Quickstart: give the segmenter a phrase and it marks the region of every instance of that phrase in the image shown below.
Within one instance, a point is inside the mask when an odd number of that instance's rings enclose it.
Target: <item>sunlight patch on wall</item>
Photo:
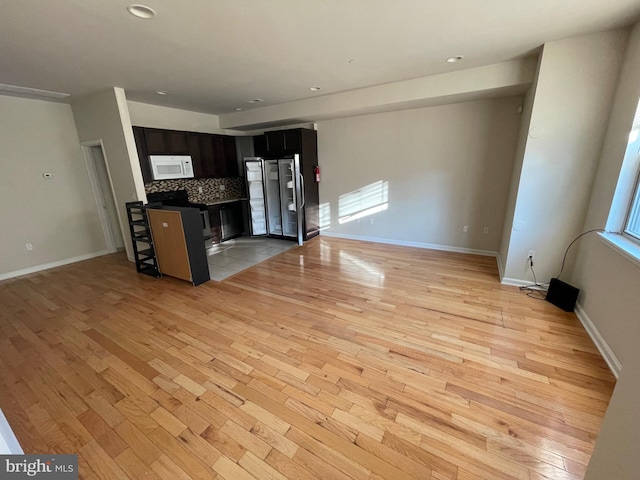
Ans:
[[[387,210],[388,206],[388,181],[378,181],[359,189],[340,196],[339,201],[339,223],[343,224],[377,213]]]
[[[323,230],[329,228],[331,224],[330,211],[330,203],[326,202],[319,205],[319,226],[320,230]]]

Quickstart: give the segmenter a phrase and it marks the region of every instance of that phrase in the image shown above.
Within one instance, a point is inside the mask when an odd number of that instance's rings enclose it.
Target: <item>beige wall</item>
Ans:
[[[321,217],[330,208],[330,226],[322,233],[367,237],[380,240],[436,245],[496,252],[498,248],[505,214],[505,208],[520,119],[516,108],[523,103],[520,96],[331,120],[318,123],[318,147],[322,178],[320,186]],[[373,208],[384,203],[384,194],[375,189],[386,184],[388,188],[387,209],[374,214],[341,224],[340,220],[351,210]],[[470,231],[463,233],[463,225],[468,225]],[[489,227],[489,234],[483,234],[483,227]],[[368,186],[368,191],[358,190]]]
[[[505,216],[497,259],[501,280],[503,279],[510,241],[519,184],[523,166],[526,143],[530,126],[531,118],[537,85],[537,74],[538,68],[532,85],[524,96],[523,107],[514,162],[512,170]]]
[[[111,177],[117,207],[119,212],[121,228],[128,257],[132,260],[133,254],[127,219],[125,203],[138,200],[146,201],[143,181],[138,159],[129,115],[123,90],[119,88],[113,88],[89,97],[83,98],[76,101],[72,104],[73,113],[79,137],[81,142],[87,142],[101,140],[104,146],[106,163]]]
[[[527,261],[528,250],[536,250],[535,270],[539,281],[547,281],[558,273],[565,247],[582,230],[592,184],[603,141],[624,50],[626,31],[618,30],[588,35],[545,44],[539,68],[530,126],[526,143],[507,255],[505,262],[504,281],[530,283],[533,279]]]
[[[9,273],[42,265],[105,252],[106,246],[89,180],[86,166],[82,155],[70,105],[37,100],[0,96],[0,205],[0,244],[2,248],[0,255],[0,278],[7,277]],[[56,174],[53,180],[45,180],[42,175],[45,171]],[[33,244],[33,251],[26,251],[25,243]]]
[[[640,403],[640,355],[636,355],[633,359],[627,362],[618,380],[603,421],[589,465],[584,480],[637,480],[640,469],[640,458],[638,454],[640,447],[640,421],[638,417],[638,407]]]
[[[254,129],[280,125],[287,125],[361,115],[469,101],[489,96],[500,97],[522,93],[532,81],[535,74],[536,59],[531,57],[474,68],[459,70],[452,72],[325,95],[287,103],[220,115],[220,124],[223,128]]]
[[[220,128],[218,116],[214,115],[142,103],[139,102],[127,101],[131,122],[135,126],[140,126],[156,128],[179,130],[195,132],[224,134],[226,131]]]
[[[607,247],[600,239],[593,237],[581,241],[572,279],[576,286],[582,289],[579,302],[624,367],[627,360],[638,354],[637,336],[629,335],[632,329],[640,330],[637,304],[633,301],[637,295],[640,278],[640,268]],[[611,118],[595,181],[585,228],[604,228],[612,202],[625,153],[629,134],[640,95],[640,26],[637,26],[629,39],[623,67],[611,114]]]
[[[640,470],[640,418],[637,411],[640,400],[640,351],[637,346],[640,335],[640,320],[637,297],[640,290],[640,267],[610,248],[599,238],[592,236],[581,241],[571,280],[581,290],[579,301],[588,317],[622,365],[622,371],[606,414],[586,476],[586,480],[599,480],[605,478],[624,480],[636,479]],[[636,24],[629,37],[602,152],[591,197],[585,228],[603,228],[606,223],[626,150],[628,136],[640,95],[640,24]]]

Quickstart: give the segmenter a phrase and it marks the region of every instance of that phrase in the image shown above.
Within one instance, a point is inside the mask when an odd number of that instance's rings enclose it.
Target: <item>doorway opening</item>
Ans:
[[[115,199],[115,195],[107,162],[102,143],[99,139],[98,141],[88,142],[82,144],[82,148],[97,208],[105,239],[107,250],[111,253],[124,250],[124,241],[121,227],[120,216]]]

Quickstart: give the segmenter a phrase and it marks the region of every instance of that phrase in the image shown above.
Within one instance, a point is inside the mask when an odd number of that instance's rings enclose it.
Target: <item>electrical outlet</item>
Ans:
[[[534,250],[529,250],[528,252],[527,259],[531,258],[532,260],[535,259],[536,251]]]
[[[30,243],[26,243],[25,246],[28,251],[32,251],[33,249],[33,245]]]
[[[466,233],[468,232],[468,226],[466,225],[464,226],[463,227],[463,232]]]
[[[375,223],[375,219],[372,217],[370,217],[370,224],[374,225],[373,224]]]
[[[483,235],[484,233],[485,235],[489,233],[489,227],[484,227],[483,231]]]

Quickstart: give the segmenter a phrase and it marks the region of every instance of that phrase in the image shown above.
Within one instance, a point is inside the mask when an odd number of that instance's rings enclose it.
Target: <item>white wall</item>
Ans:
[[[138,200],[146,201],[143,181],[136,150],[131,123],[124,93],[121,88],[114,88],[109,90],[74,101],[72,107],[78,134],[81,142],[87,142],[101,140],[104,146],[106,161],[112,181],[116,203],[119,212],[121,229],[123,236],[128,257],[132,259],[133,255],[125,203]]]
[[[565,246],[582,231],[589,197],[609,115],[610,107],[618,77],[627,31],[616,30],[598,33],[544,44],[539,70],[530,127],[525,149],[507,255],[505,262],[504,281],[529,282],[533,281],[527,261],[527,254],[530,249],[536,250],[535,270],[539,281],[546,281],[558,272]]]
[[[106,247],[78,138],[70,105],[37,100],[0,96],[0,205],[0,246],[0,278],[13,276],[9,273],[43,265],[105,252]],[[56,174],[53,180],[45,180],[42,175],[45,171]],[[25,243],[33,244],[33,251],[26,251]]]
[[[599,480],[603,478],[613,478],[623,480],[636,479],[640,469],[640,418],[637,411],[640,400],[640,351],[637,346],[640,335],[640,320],[638,304],[638,293],[640,289],[640,267],[610,248],[599,238],[593,236],[584,238],[579,245],[579,253],[575,262],[571,283],[581,289],[579,302],[589,318],[622,365],[622,370],[603,422],[586,476],[586,480]],[[614,195],[626,149],[628,136],[640,95],[640,23],[637,23],[629,36],[606,135],[590,201],[585,228],[601,228],[605,226]]]
[[[516,108],[523,103],[520,96],[330,120],[318,123],[318,147],[322,178],[320,185],[321,218],[330,208],[330,227],[323,230],[323,234],[349,235],[401,242],[410,242],[497,252],[505,213],[505,208],[520,119]],[[363,199],[362,209],[385,203],[384,194],[375,188],[388,185],[387,209],[345,224],[339,221],[347,215],[346,202],[351,204],[364,195],[359,189],[370,185],[369,197]],[[464,225],[469,225],[468,234],[462,231]],[[489,234],[483,234],[483,227],[489,227]]]

